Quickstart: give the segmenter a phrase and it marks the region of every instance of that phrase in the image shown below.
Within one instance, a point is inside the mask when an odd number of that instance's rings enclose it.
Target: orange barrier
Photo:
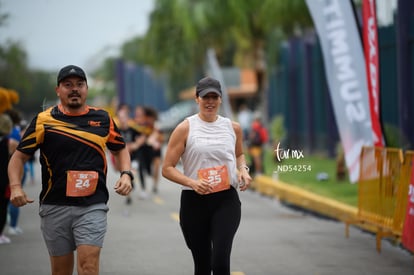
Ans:
[[[363,147],[360,158],[360,173],[358,185],[358,208],[357,219],[344,222],[346,223],[345,235],[349,238],[349,224],[366,224],[373,227],[376,232],[376,248],[379,253],[381,250],[381,241],[383,237],[393,237],[396,241],[401,238],[406,211],[409,183],[410,178],[413,152],[406,152],[405,158],[401,149],[392,148],[370,147]]]
[[[403,230],[404,222],[406,215],[408,200],[409,187],[410,183],[412,167],[413,163],[414,151],[406,151],[404,155],[404,163],[402,164],[401,175],[400,177],[401,183],[399,186],[397,201],[395,212],[394,222],[393,226],[393,230],[400,233],[400,236]]]

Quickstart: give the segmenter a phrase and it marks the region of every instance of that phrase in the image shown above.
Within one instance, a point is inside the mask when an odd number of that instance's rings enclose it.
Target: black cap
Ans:
[[[59,85],[60,82],[66,78],[70,76],[76,76],[81,78],[86,81],[87,80],[85,72],[79,67],[74,65],[69,65],[64,67],[59,71],[57,79],[57,84]]]
[[[197,84],[196,89],[196,96],[204,97],[207,94],[211,92],[215,93],[220,96],[222,96],[221,86],[219,82],[219,81],[210,77],[204,77],[206,78],[202,78]]]

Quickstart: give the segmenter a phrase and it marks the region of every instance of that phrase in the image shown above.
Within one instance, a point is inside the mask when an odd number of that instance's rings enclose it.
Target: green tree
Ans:
[[[5,45],[0,45],[0,85],[7,88],[11,88],[16,90],[28,88],[28,82],[26,81],[28,77],[27,60],[27,55],[18,42],[7,41]]]
[[[172,89],[176,94],[180,90],[188,87],[194,83],[194,79],[200,74],[200,70],[208,43],[209,36],[205,35],[202,29],[203,16],[202,7],[203,1],[177,0],[157,0],[155,8],[150,17],[150,25],[144,40],[142,49],[145,54],[144,61],[152,66],[159,71],[168,72]],[[202,40],[198,39],[203,36]]]
[[[49,72],[34,70],[29,70],[27,63],[27,55],[24,49],[16,42],[9,41],[4,45],[0,45],[0,86],[8,89],[12,89],[17,91],[19,95],[19,102],[15,107],[26,114],[31,114],[42,110],[42,106],[45,104],[44,101],[50,101],[56,98],[54,90],[55,80]]]
[[[116,58],[111,57],[104,60],[103,64],[98,69],[91,73],[94,79],[95,85],[89,89],[89,95],[90,99],[97,97],[101,99],[106,101],[105,104],[109,105],[111,100],[116,96],[115,78],[116,72],[115,67],[116,69]]]
[[[234,64],[240,67],[248,67],[255,70],[258,83],[257,97],[253,100],[261,105],[264,99],[265,84],[267,83],[267,72],[268,62],[266,49],[274,34],[283,35],[280,37],[285,37],[299,31],[312,24],[308,10],[304,0],[265,0],[261,1],[247,0],[226,0],[228,1],[215,0],[209,1],[205,0],[209,19],[206,28],[210,29],[209,33],[215,34],[216,41],[213,45],[218,53],[221,51],[217,50],[217,45],[228,45],[228,40],[235,42],[236,48],[234,59]],[[211,2],[211,6],[206,4]]]
[[[15,107],[27,116],[29,116],[42,110],[44,107],[55,103],[56,95],[54,90],[55,82],[56,81],[54,75],[48,72],[37,70],[29,70],[27,53],[19,42],[8,40],[0,45],[0,86],[9,89],[15,90],[19,95],[19,102]],[[8,14],[2,13],[1,2],[0,3],[0,28],[7,23]]]
[[[304,0],[265,0],[259,1],[245,0],[157,0],[155,8],[150,17],[150,26],[140,48],[145,53],[140,59],[160,70],[168,71],[171,77],[171,82],[176,89],[189,87],[203,71],[206,51],[209,48],[214,48],[220,64],[230,66],[249,67],[255,69],[260,83],[259,88],[259,95],[263,94],[267,65],[266,52],[268,40],[273,42],[275,35],[289,35],[312,24],[306,5]]]
[[[280,41],[290,35],[300,32],[307,27],[313,25],[304,0],[263,0],[259,1],[251,0],[156,0],[154,9],[151,13],[149,27],[145,36],[131,39],[123,45],[121,57],[126,60],[148,65],[157,71],[168,74],[170,85],[172,91],[171,98],[176,100],[180,91],[194,85],[194,82],[205,72],[205,62],[207,49],[214,48],[221,66],[233,66],[255,69],[260,83],[258,95],[255,102],[261,99],[265,89],[268,61],[273,65]]]

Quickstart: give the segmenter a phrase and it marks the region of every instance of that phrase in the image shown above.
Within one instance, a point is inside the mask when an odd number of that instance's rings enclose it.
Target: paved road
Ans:
[[[232,257],[232,275],[309,275],[348,275],[352,274],[365,275],[414,274],[414,256],[399,247],[393,246],[389,241],[383,240],[381,255],[377,253],[375,247],[375,236],[351,227],[349,240],[344,237],[344,224],[335,221],[316,217],[280,204],[277,200],[265,197],[251,191],[240,193],[242,204],[242,221],[234,242]],[[112,192],[110,198],[109,227],[101,257],[101,274],[114,275],[189,275],[193,272],[191,254],[185,246],[177,220],[180,190],[177,185],[162,179],[159,194],[144,200],[139,200],[137,191],[133,195],[133,203],[129,207],[125,203],[125,199]],[[0,245],[0,275],[19,275],[23,274],[38,275],[50,274],[48,257],[39,228],[38,207],[37,203],[21,208],[20,226],[24,229],[24,235],[12,236],[12,244]],[[26,186],[27,193],[36,198],[40,187],[38,178],[35,184]],[[118,176],[110,168],[109,173],[109,185],[112,186]]]

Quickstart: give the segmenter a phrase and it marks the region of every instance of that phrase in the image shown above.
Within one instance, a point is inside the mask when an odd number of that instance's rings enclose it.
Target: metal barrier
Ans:
[[[402,149],[374,147],[363,147],[360,158],[360,173],[358,185],[358,212],[356,220],[346,221],[346,237],[349,237],[349,224],[367,224],[373,227],[376,232],[376,248],[379,253],[381,250],[381,240],[385,237],[392,237],[396,240],[401,238],[406,211],[409,182],[411,174],[411,169],[413,152],[406,152],[404,158]]]

